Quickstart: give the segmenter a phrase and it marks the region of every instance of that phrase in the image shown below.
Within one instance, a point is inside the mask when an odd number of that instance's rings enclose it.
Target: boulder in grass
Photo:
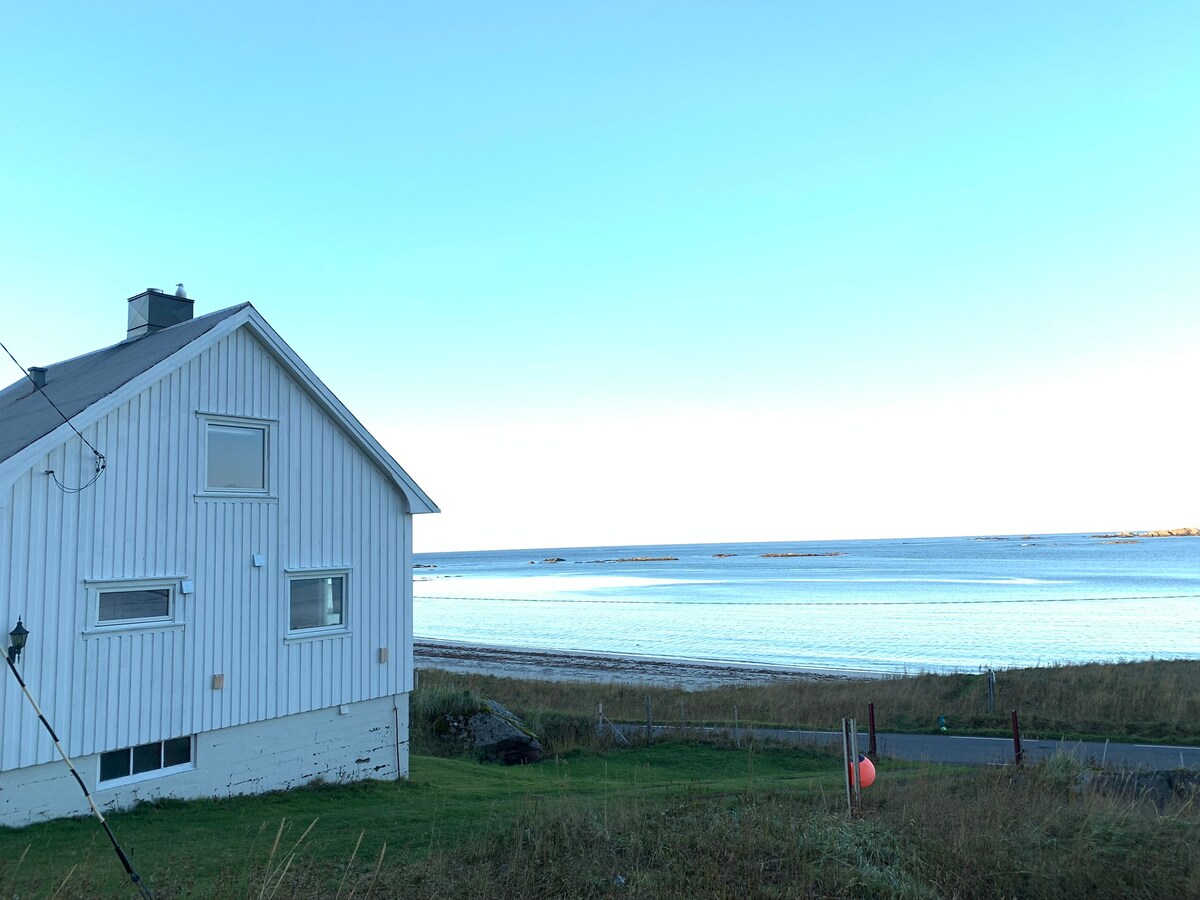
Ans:
[[[1190,805],[1200,799],[1200,772],[1183,768],[1163,771],[1083,773],[1075,787],[1078,793],[1089,787],[1099,793],[1149,802],[1161,813],[1173,804]]]
[[[481,758],[510,765],[536,762],[541,757],[542,749],[537,736],[514,714],[502,705],[492,700],[482,699],[476,712],[446,716],[447,730],[473,749]]]

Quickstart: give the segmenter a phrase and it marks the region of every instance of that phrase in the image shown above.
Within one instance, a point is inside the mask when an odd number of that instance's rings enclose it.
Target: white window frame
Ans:
[[[158,741],[146,742],[163,745],[169,741],[185,737],[190,739],[189,761],[169,767],[164,767],[108,780],[101,780],[101,757],[107,753],[125,751],[132,753],[137,745],[105,751],[96,755],[95,783],[97,790],[104,790],[138,783],[196,769],[197,743],[195,735],[182,735],[177,738],[168,738]],[[163,750],[160,746],[160,760]]]
[[[88,597],[88,616],[85,634],[99,634],[123,631],[176,627],[181,627],[185,624],[181,616],[181,584],[187,576],[174,576],[112,580],[108,579],[85,581]],[[139,590],[168,590],[168,614],[161,616],[105,621],[100,621],[100,596],[104,593]]]
[[[200,422],[200,462],[198,498],[227,498],[276,500],[274,467],[272,463],[277,420],[270,419],[203,412],[196,412]],[[262,488],[246,488],[210,487],[208,483],[209,467],[209,430],[212,425],[261,430],[263,434],[263,451],[264,483]]]
[[[351,619],[352,613],[351,592],[352,586],[351,569],[344,567],[315,569],[285,569],[285,578],[284,603],[285,641],[290,642],[344,636],[351,633]],[[342,620],[340,624],[293,629],[291,625],[291,586],[294,581],[321,578],[340,578],[343,584],[342,593]]]

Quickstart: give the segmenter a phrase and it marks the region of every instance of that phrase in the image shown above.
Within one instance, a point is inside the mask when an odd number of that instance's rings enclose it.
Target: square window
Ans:
[[[344,610],[346,574],[315,577],[294,577],[289,580],[289,628],[293,631],[341,626],[345,624]]]
[[[192,741],[191,737],[182,737],[163,742],[163,768],[191,763],[191,753]]]
[[[162,587],[141,589],[101,590],[98,594],[98,605],[97,624],[150,621],[156,619],[169,619],[171,615],[171,589]]]
[[[162,768],[162,745],[160,741],[155,743],[140,745],[132,749],[132,773],[137,774]]]
[[[231,491],[264,492],[267,486],[267,427],[258,425],[237,425],[209,422],[207,426],[207,469],[206,488],[213,491]]]
[[[103,753],[100,760],[100,781],[106,781],[130,776],[130,756],[131,752],[129,748]]]

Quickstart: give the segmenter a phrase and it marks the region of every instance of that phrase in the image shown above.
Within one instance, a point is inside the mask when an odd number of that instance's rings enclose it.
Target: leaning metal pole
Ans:
[[[148,900],[153,900],[153,895],[143,882],[120,845],[102,813],[96,805],[91,795],[69,756],[65,752],[53,728],[44,715],[13,662],[1,645],[0,652],[40,721],[50,736],[57,750],[81,789],[93,813],[107,835],[123,867],[142,896]]]

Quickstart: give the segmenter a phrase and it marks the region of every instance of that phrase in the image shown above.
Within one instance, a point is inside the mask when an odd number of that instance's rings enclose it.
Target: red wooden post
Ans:
[[[868,705],[869,719],[869,754],[873,759],[877,754],[875,712],[874,703],[870,701]]]
[[[1021,766],[1023,759],[1023,752],[1021,744],[1018,716],[1017,712],[1014,708],[1011,712],[1011,719],[1014,749],[1015,760],[1016,766]]]

